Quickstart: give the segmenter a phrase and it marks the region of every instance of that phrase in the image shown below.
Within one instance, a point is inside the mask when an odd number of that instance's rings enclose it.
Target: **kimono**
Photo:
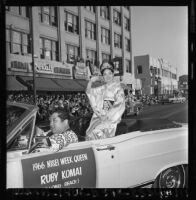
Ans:
[[[124,91],[122,87],[121,86],[120,82],[114,81],[112,83],[103,85],[95,88],[90,88],[90,89],[86,91],[86,93],[88,97],[92,108],[94,112],[89,126],[86,132],[86,140],[102,139],[115,136],[116,129],[117,125],[121,120],[121,118],[125,110],[125,100]],[[106,120],[102,121],[101,120],[99,116],[99,115],[106,116]]]

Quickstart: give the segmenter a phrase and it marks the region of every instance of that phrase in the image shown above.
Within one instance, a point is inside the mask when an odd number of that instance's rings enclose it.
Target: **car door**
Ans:
[[[96,170],[97,176],[96,187],[101,188],[111,188],[120,187],[119,180],[120,173],[119,172],[120,168],[118,146],[117,147],[117,142],[114,137],[112,138],[103,139],[99,140],[95,140],[91,141],[93,148],[95,156],[96,164]]]
[[[18,130],[13,130],[15,131],[14,136],[10,142],[8,143],[7,150],[7,177],[6,175],[7,181],[7,187],[11,187],[15,186],[22,187],[22,170],[20,160],[21,162],[21,158],[25,156],[28,152],[29,147],[32,134],[33,134],[35,121],[35,114],[33,114],[21,122],[19,127]]]
[[[25,120],[24,120],[20,127],[13,140],[8,146],[7,151],[7,188],[50,188],[73,187],[96,187],[96,165],[95,161],[94,152],[90,142],[73,143],[58,152],[53,152],[47,148],[41,146],[36,149],[36,151],[31,151],[33,144],[35,147],[35,141],[33,137],[34,133],[35,121],[35,115],[30,118]]]

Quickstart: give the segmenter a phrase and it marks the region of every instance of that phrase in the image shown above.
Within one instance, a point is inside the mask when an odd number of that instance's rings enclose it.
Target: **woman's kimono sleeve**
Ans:
[[[113,106],[109,111],[107,115],[108,119],[115,123],[116,122],[120,122],[121,118],[121,117],[123,114],[125,110],[125,101],[124,90],[120,87],[119,87],[116,92],[115,97],[114,95],[115,100]]]
[[[103,94],[102,89],[103,91],[103,86],[99,86],[101,87],[92,88],[86,91],[86,93],[89,99],[90,103],[91,106],[94,112],[98,112],[100,113],[102,112],[103,100]]]

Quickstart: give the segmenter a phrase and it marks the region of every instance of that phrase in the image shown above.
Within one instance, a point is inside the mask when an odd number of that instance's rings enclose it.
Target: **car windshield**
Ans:
[[[19,119],[25,111],[25,109],[20,107],[8,105],[7,108],[6,118],[6,122],[7,130],[13,125],[13,123]]]

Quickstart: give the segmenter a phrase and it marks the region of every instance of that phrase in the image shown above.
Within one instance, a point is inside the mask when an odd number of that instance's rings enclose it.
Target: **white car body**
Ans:
[[[72,187],[113,188],[142,187],[146,185],[152,186],[155,180],[163,171],[175,166],[188,165],[188,124],[165,129],[144,131],[135,131],[109,138],[100,140],[84,141],[72,144],[58,152],[48,152],[46,148],[39,148],[40,152],[30,152],[31,145],[29,144],[28,149],[7,151],[7,188],[25,188],[34,187],[38,188],[51,187]],[[21,121],[14,130],[15,132],[31,119],[34,124],[31,134],[33,134],[35,125],[35,120],[37,109],[32,109],[25,119]],[[65,158],[67,163],[62,165],[61,159]],[[7,139],[14,137],[12,133]],[[47,177],[50,182],[46,183]],[[66,173],[71,177],[65,176]],[[53,163],[51,166],[47,163]],[[22,106],[18,104],[16,106]],[[33,136],[31,136],[31,142]]]
[[[187,100],[186,99],[185,97],[172,97],[174,98],[169,98],[169,102],[174,103],[183,103]]]

